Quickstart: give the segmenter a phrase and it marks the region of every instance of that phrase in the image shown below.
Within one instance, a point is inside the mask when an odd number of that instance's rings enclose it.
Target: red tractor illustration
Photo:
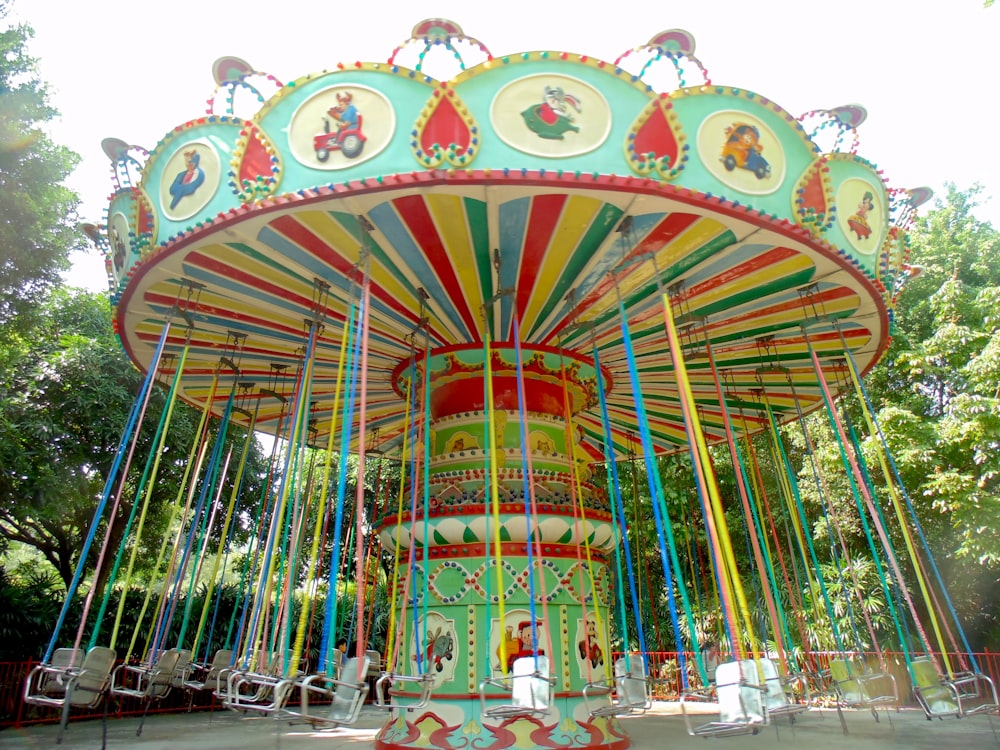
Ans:
[[[321,162],[326,162],[332,152],[339,150],[347,159],[353,159],[360,155],[367,139],[362,130],[362,117],[354,103],[351,92],[337,93],[337,105],[328,110],[328,117],[324,117],[324,132],[314,136],[314,149],[317,159]]]
[[[770,175],[771,171],[770,165],[761,154],[763,148],[760,142],[760,133],[757,127],[746,123],[736,123],[726,129],[727,140],[723,146],[721,155],[723,163],[727,171],[732,171],[738,167],[750,171],[760,180],[764,179]]]

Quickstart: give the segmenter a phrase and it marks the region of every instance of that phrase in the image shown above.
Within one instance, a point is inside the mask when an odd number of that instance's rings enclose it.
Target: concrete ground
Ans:
[[[802,747],[811,750],[881,750],[885,748],[910,748],[932,750],[962,750],[966,748],[1000,748],[1000,718],[982,715],[959,720],[949,719],[928,722],[921,711],[909,709],[887,715],[881,711],[879,724],[868,711],[845,711],[846,736],[835,709],[815,709],[799,716],[793,725],[786,717],[762,729],[758,735],[710,739],[689,736],[675,703],[657,703],[647,715],[622,718],[636,750],[706,748],[705,742],[724,744],[726,750],[761,750],[781,744],[790,748]],[[108,723],[107,747],[149,750],[172,750],[176,748],[198,748],[202,750],[359,750],[373,747],[373,736],[385,720],[385,713],[366,706],[355,726],[323,732],[271,718],[248,718],[225,710],[209,713],[155,715],[147,718],[141,738],[135,736],[139,718],[112,719]],[[28,750],[57,747],[58,726],[47,725],[0,731],[0,750]],[[101,721],[72,722],[60,747],[69,750],[101,748],[102,741]]]

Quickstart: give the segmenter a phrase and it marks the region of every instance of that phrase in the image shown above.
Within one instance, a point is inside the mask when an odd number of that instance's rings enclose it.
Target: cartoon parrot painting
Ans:
[[[579,132],[580,128],[574,124],[573,110],[579,113],[583,110],[580,101],[572,95],[565,93],[561,86],[545,86],[542,103],[532,106],[525,110],[521,114],[528,128],[542,138],[552,140],[564,140],[565,132]]]

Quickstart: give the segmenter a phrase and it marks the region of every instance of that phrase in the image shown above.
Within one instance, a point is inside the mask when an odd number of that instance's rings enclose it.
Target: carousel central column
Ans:
[[[608,378],[576,354],[539,346],[521,346],[525,405],[520,409],[514,345],[501,343],[492,348],[492,420],[484,394],[484,357],[482,348],[453,347],[430,352],[429,496],[424,498],[422,476],[408,477],[407,499],[417,485],[416,511],[381,518],[377,529],[387,550],[401,549],[397,607],[405,613],[397,624],[403,638],[395,673],[433,675],[433,695],[427,707],[394,710],[375,740],[377,748],[627,748],[629,738],[615,718],[590,718],[581,691],[588,682],[605,680],[609,671],[608,626],[611,578],[607,563],[618,540],[605,491],[591,481],[589,463],[600,458],[583,453],[574,430],[566,430],[563,372],[572,414],[592,405],[598,376]],[[502,676],[518,657],[536,654],[548,655],[555,683],[550,711],[540,715],[493,718],[483,715],[479,688],[483,679]],[[391,703],[400,707],[418,702],[413,682],[398,682]],[[525,475],[533,489],[537,512],[526,519]],[[405,394],[410,360],[397,367],[396,387]],[[488,692],[487,706],[510,702],[510,697]],[[497,477],[498,519],[492,505],[491,473]],[[413,565],[406,564],[413,544]]]

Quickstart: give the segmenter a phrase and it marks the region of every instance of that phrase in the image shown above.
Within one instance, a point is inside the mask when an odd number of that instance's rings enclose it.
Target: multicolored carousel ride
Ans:
[[[837,415],[837,396],[855,390],[889,345],[895,297],[908,277],[906,228],[929,191],[892,188],[856,148],[865,110],[855,104],[796,116],[751,90],[712,83],[686,31],[666,30],[611,63],[573,52],[537,51],[496,57],[450,21],[422,21],[386,62],[345,64],[283,84],[236,57],[218,60],[209,111],[172,129],[150,152],[114,138],[104,142],[116,179],[105,226],[92,232],[107,250],[117,333],[138,368],[172,383],[172,394],[207,413],[275,437],[282,449],[259,538],[253,615],[233,647],[233,666],[252,672],[262,653],[282,653],[275,677],[294,695],[304,646],[289,606],[272,621],[260,615],[279,596],[342,584],[347,518],[353,508],[358,665],[367,649],[364,584],[370,577],[361,540],[378,536],[383,554],[392,558],[391,608],[376,698],[390,713],[376,747],[628,747],[619,715],[643,710],[648,692],[630,699],[627,680],[650,680],[644,599],[668,600],[675,649],[707,680],[698,640],[708,637],[689,600],[692,581],[675,531],[686,526],[704,530],[719,604],[718,626],[736,659],[771,638],[787,671],[806,640],[784,608],[775,537],[759,510],[767,492],[783,493],[797,531],[810,528],[791,471],[775,486],[755,474],[752,438],[767,434],[780,460],[782,428],[819,409],[830,413],[859,508],[872,509],[871,484]],[[625,459],[646,479],[631,507],[654,521],[664,590],[653,590],[634,567],[636,540],[622,500]],[[690,517],[671,516],[657,461],[687,451],[698,502]],[[348,498],[346,476],[388,456],[400,461],[399,495],[371,503],[362,480]],[[283,584],[272,563],[289,531],[307,542]],[[300,456],[316,447],[341,458],[306,488]],[[325,630],[316,670],[336,685],[334,637]],[[729,526],[741,516],[751,564],[738,563]],[[309,530],[330,526],[331,564],[321,562]],[[724,498],[716,473],[717,454],[737,468]],[[210,502],[180,519],[177,534],[197,527]],[[819,574],[804,572],[808,588],[832,607]],[[193,447],[193,483],[210,462]],[[815,563],[801,546],[804,571]]]

